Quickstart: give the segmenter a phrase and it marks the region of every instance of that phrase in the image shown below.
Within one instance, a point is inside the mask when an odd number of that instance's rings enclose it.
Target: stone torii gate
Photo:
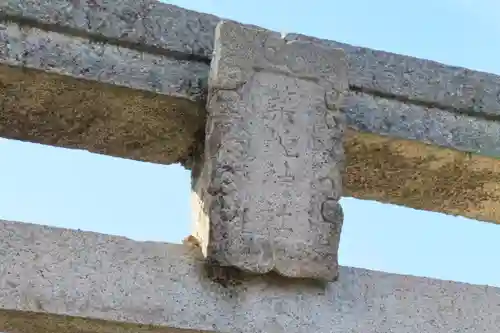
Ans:
[[[0,221],[0,330],[11,332],[301,332],[496,332],[500,326],[500,289],[337,266],[337,253],[343,220],[339,197],[346,195],[475,218],[495,223],[500,222],[499,149],[500,77],[425,60],[293,34],[285,35],[152,1],[51,0],[46,2],[10,0],[0,3],[0,136],[9,138],[158,163],[181,163],[192,171],[194,231],[184,245],[134,241],[121,237],[7,221]]]

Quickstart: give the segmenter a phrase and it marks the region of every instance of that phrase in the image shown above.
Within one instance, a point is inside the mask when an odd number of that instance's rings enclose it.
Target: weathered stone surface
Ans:
[[[369,94],[350,91],[343,100],[341,108],[346,116],[347,125],[356,131],[409,140],[414,140],[433,145],[477,154],[485,156],[500,157],[500,121],[493,121],[450,112],[437,108],[422,106],[374,96]]]
[[[208,76],[208,56],[212,53],[214,28],[219,18],[156,2],[124,0],[118,2],[53,0],[49,1],[8,0],[0,2],[0,16],[10,18],[2,23],[0,50],[4,65],[0,65],[0,100],[3,109],[0,115],[0,136],[8,138],[78,149],[127,158],[160,163],[186,162],[195,147],[203,141],[197,134],[202,132],[206,114],[196,100],[204,87],[200,80]],[[352,133],[346,140],[347,173],[344,177],[346,194],[361,198],[375,198],[380,201],[496,222],[500,222],[500,201],[491,199],[500,197],[500,189],[497,185],[500,140],[498,124],[495,120],[498,76],[444,65],[424,60],[327,41],[314,40],[325,47],[342,47],[346,52],[352,89],[342,105],[349,126],[354,129],[388,137],[368,136],[360,132]],[[148,12],[154,20],[147,29],[139,28]],[[12,26],[16,20],[43,29]],[[425,145],[420,142],[457,149],[462,153]],[[459,108],[468,115],[451,112],[450,103]],[[479,153],[495,158],[487,159],[461,152]],[[312,39],[308,37],[290,34],[287,39]],[[464,88],[475,86],[478,81],[484,92]],[[434,184],[433,191],[427,186],[419,188],[418,184]],[[473,101],[471,96],[482,96],[482,102]],[[14,51],[8,58],[6,44]],[[447,163],[430,163],[432,159],[442,160]],[[191,53],[204,47],[205,53]],[[420,100],[415,105],[409,97]],[[457,81],[461,70],[463,81]],[[453,186],[442,179],[456,182]],[[460,97],[461,88],[467,98]],[[178,61],[187,57],[193,61]],[[393,94],[393,88],[403,89]],[[49,51],[44,54],[42,44]],[[422,140],[417,142],[399,139]],[[104,60],[96,64],[96,58]]]
[[[268,31],[246,28],[231,22],[223,22],[217,27],[214,58],[209,79],[209,89],[204,157],[199,166],[200,174],[194,176],[195,235],[202,241],[205,256],[223,266],[232,266],[255,273],[266,273],[274,270],[283,275],[293,277],[332,280],[337,277],[337,253],[343,216],[339,201],[342,191],[341,175],[345,166],[342,138],[345,127],[345,118],[338,109],[342,94],[347,88],[347,71],[344,53],[340,50],[328,49],[301,42],[287,43],[277,34]]]
[[[212,331],[192,330],[146,324],[135,324],[123,322],[101,320],[93,318],[86,318],[70,316],[39,312],[30,312],[0,309],[0,329],[2,329],[2,333],[207,333]]]
[[[378,272],[341,266],[339,281],[321,286],[273,276],[247,278],[241,285],[225,288],[205,278],[203,258],[200,252],[180,245],[150,242],[137,242],[121,237],[20,223],[0,221],[0,330],[16,333],[125,332],[183,333],[175,328],[233,333],[271,332],[275,333],[388,332],[404,333],[499,332],[500,289],[490,287]],[[56,315],[83,317],[88,319],[63,318]],[[41,313],[37,316],[25,310]]]
[[[417,102],[461,113],[466,113],[481,117],[500,116],[500,76],[493,74],[443,64],[438,62],[372,49],[354,46],[348,44],[297,34],[288,34],[286,40],[300,40],[313,42],[326,46],[344,49],[347,55],[349,66],[349,84],[354,88],[377,95],[394,97],[413,102]]]
[[[20,140],[71,148],[83,149],[102,154],[159,163],[174,163],[188,159],[193,147],[203,141],[197,135],[205,124],[205,111],[198,101],[192,101],[201,89],[192,89],[178,81],[180,77],[196,82],[198,77],[208,77],[208,66],[189,62],[190,66],[167,57],[144,54],[127,48],[91,43],[83,39],[27,28],[19,29],[5,24],[1,34],[10,45],[16,45],[14,57],[7,57],[6,49],[0,47],[0,53],[15,66],[0,65],[0,100],[3,109],[0,115],[0,136]],[[370,199],[422,209],[464,216],[486,221],[500,222],[500,194],[499,179],[500,161],[495,158],[489,159],[460,152],[475,152],[494,157],[499,155],[500,139],[498,122],[470,116],[455,114],[442,109],[425,107],[351,91],[342,102],[342,108],[350,127],[359,131],[372,132],[373,136],[351,131],[346,141],[347,172],[344,176],[345,194],[362,199]],[[113,64],[118,63],[120,70],[96,67],[89,61],[101,54]],[[159,92],[148,80],[148,69],[165,72]],[[43,54],[40,44],[59,53],[59,59],[67,59],[66,63],[56,62],[62,68],[46,66],[54,60],[53,53]],[[83,78],[71,77],[79,74],[79,69],[70,63],[74,60],[91,69],[83,71]],[[131,67],[124,68],[119,58],[122,54],[124,61],[131,61]],[[426,145],[420,142],[461,150],[454,151]],[[94,81],[99,74],[111,84]],[[23,56],[25,49],[40,51]],[[79,55],[78,50],[89,50],[82,53],[94,56],[90,57]],[[28,64],[38,70],[26,69],[22,64]],[[113,81],[133,89],[118,87]],[[421,142],[396,139],[417,139]],[[148,64],[139,59],[153,60]],[[116,51],[102,51],[104,47]],[[30,42],[25,45],[19,38]],[[51,40],[57,40],[58,48]]]
[[[197,140],[196,134],[204,123],[204,108],[200,103],[157,94],[89,81],[75,79],[68,76],[55,75],[33,70],[26,70],[0,65],[0,137],[68,148],[87,150],[94,153],[158,163],[175,163],[186,159]]]
[[[345,145],[347,164],[343,179],[345,195],[357,198],[395,204],[418,209],[463,216],[479,220],[500,223],[500,160],[461,152],[409,140],[397,140],[393,138],[351,131],[347,131]]]
[[[214,37],[214,29],[220,18],[207,14],[203,14],[153,0],[41,0],[3,0],[0,4],[0,14],[12,20],[18,20],[31,21],[33,25],[40,25],[49,26],[50,30],[63,31],[70,34],[91,36],[102,40],[104,38],[112,43],[131,44],[138,48],[161,53],[169,53],[180,58],[207,58],[212,54]]]
[[[23,27],[13,23],[0,23],[0,64],[40,70],[51,73],[55,73],[83,79],[154,92],[166,95],[194,100],[199,100],[205,97],[204,85],[207,78],[208,65],[199,62],[181,61],[162,56],[142,52],[132,49],[101,43],[94,43],[87,39],[42,30],[30,27]]]
[[[71,148],[85,149],[92,152],[159,163],[175,163],[186,159],[197,139],[196,134],[204,126],[205,112],[203,102],[205,93],[204,82],[209,69],[205,64],[174,60],[161,56],[146,54],[133,50],[111,45],[91,43],[87,40],[8,23],[0,24],[0,136],[7,138]]]
[[[78,35],[90,35],[116,43],[134,44],[138,48],[163,53],[169,53],[183,59],[190,58],[207,62],[213,53],[214,29],[220,18],[207,14],[195,12],[153,0],[123,0],[119,1],[99,0],[47,0],[43,1],[23,0],[5,0],[0,3],[0,15],[6,15],[14,19],[19,18],[28,19],[38,24],[50,25]],[[481,116],[500,116],[500,76],[442,64],[437,62],[311,37],[298,34],[288,34],[285,38],[289,40],[297,39],[313,41],[326,46],[345,49],[349,67],[349,83],[355,88],[380,94],[388,95]]]

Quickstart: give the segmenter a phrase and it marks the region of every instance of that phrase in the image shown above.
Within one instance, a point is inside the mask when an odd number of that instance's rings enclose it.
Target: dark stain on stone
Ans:
[[[488,158],[428,145],[416,141],[398,140],[373,135],[350,132],[347,136],[345,146],[347,157],[347,166],[343,182],[346,195],[358,198],[396,204],[418,209],[458,215],[500,223],[500,210],[489,210],[484,206],[495,202],[500,209],[500,191],[488,190],[488,185],[500,184],[500,161]],[[482,163],[486,167],[479,167]]]
[[[203,154],[206,113],[203,99],[196,101],[89,81],[23,68],[15,68],[0,64],[0,137],[69,148],[81,149],[96,153],[142,161],[165,164],[181,162],[189,169]],[[344,194],[358,198],[390,203],[426,210],[439,212],[492,222],[500,223],[500,160],[427,145],[414,141],[392,139],[353,131],[347,131],[345,145],[348,165],[344,177]]]
[[[6,310],[0,309],[0,330],[11,333],[72,333],[76,332],[83,333],[202,333],[206,331],[182,329],[149,325],[144,325],[84,318],[49,314],[30,312]]]
[[[205,111],[201,103],[140,90],[136,90],[32,70],[22,69],[0,65],[0,137],[50,145],[87,150],[91,152],[151,162],[168,164],[177,162],[188,154],[198,138],[195,134],[204,127]]]

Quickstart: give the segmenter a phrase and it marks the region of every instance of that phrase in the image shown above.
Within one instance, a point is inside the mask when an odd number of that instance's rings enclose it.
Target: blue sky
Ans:
[[[178,242],[190,232],[189,173],[178,166],[162,166],[91,154],[86,152],[49,147],[0,139],[0,218],[121,235],[140,240]],[[440,61],[446,63],[500,74],[499,15],[500,4],[493,0],[421,0],[417,1],[369,0],[346,1],[342,0],[290,1],[274,0],[233,1],[225,0],[168,1],[186,8],[210,13],[284,32],[297,32],[315,36]],[[500,286],[500,267],[497,263],[497,255],[500,251],[500,226],[455,217],[347,198],[342,200],[346,212],[340,251],[340,264],[400,273]]]

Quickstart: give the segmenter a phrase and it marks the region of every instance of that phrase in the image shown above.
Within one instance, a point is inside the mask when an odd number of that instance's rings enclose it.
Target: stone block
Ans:
[[[343,51],[300,41],[287,42],[277,33],[229,22],[221,22],[216,28],[214,56],[209,77],[209,89],[207,107],[206,139],[203,155],[193,173],[195,224],[195,236],[200,240],[206,257],[221,266],[232,266],[248,272],[262,274],[272,271],[287,277],[335,280],[338,274],[337,253],[344,212],[338,202],[342,193],[342,175],[345,161],[342,140],[345,127],[345,117],[339,109],[344,92],[348,89],[346,59]]]

